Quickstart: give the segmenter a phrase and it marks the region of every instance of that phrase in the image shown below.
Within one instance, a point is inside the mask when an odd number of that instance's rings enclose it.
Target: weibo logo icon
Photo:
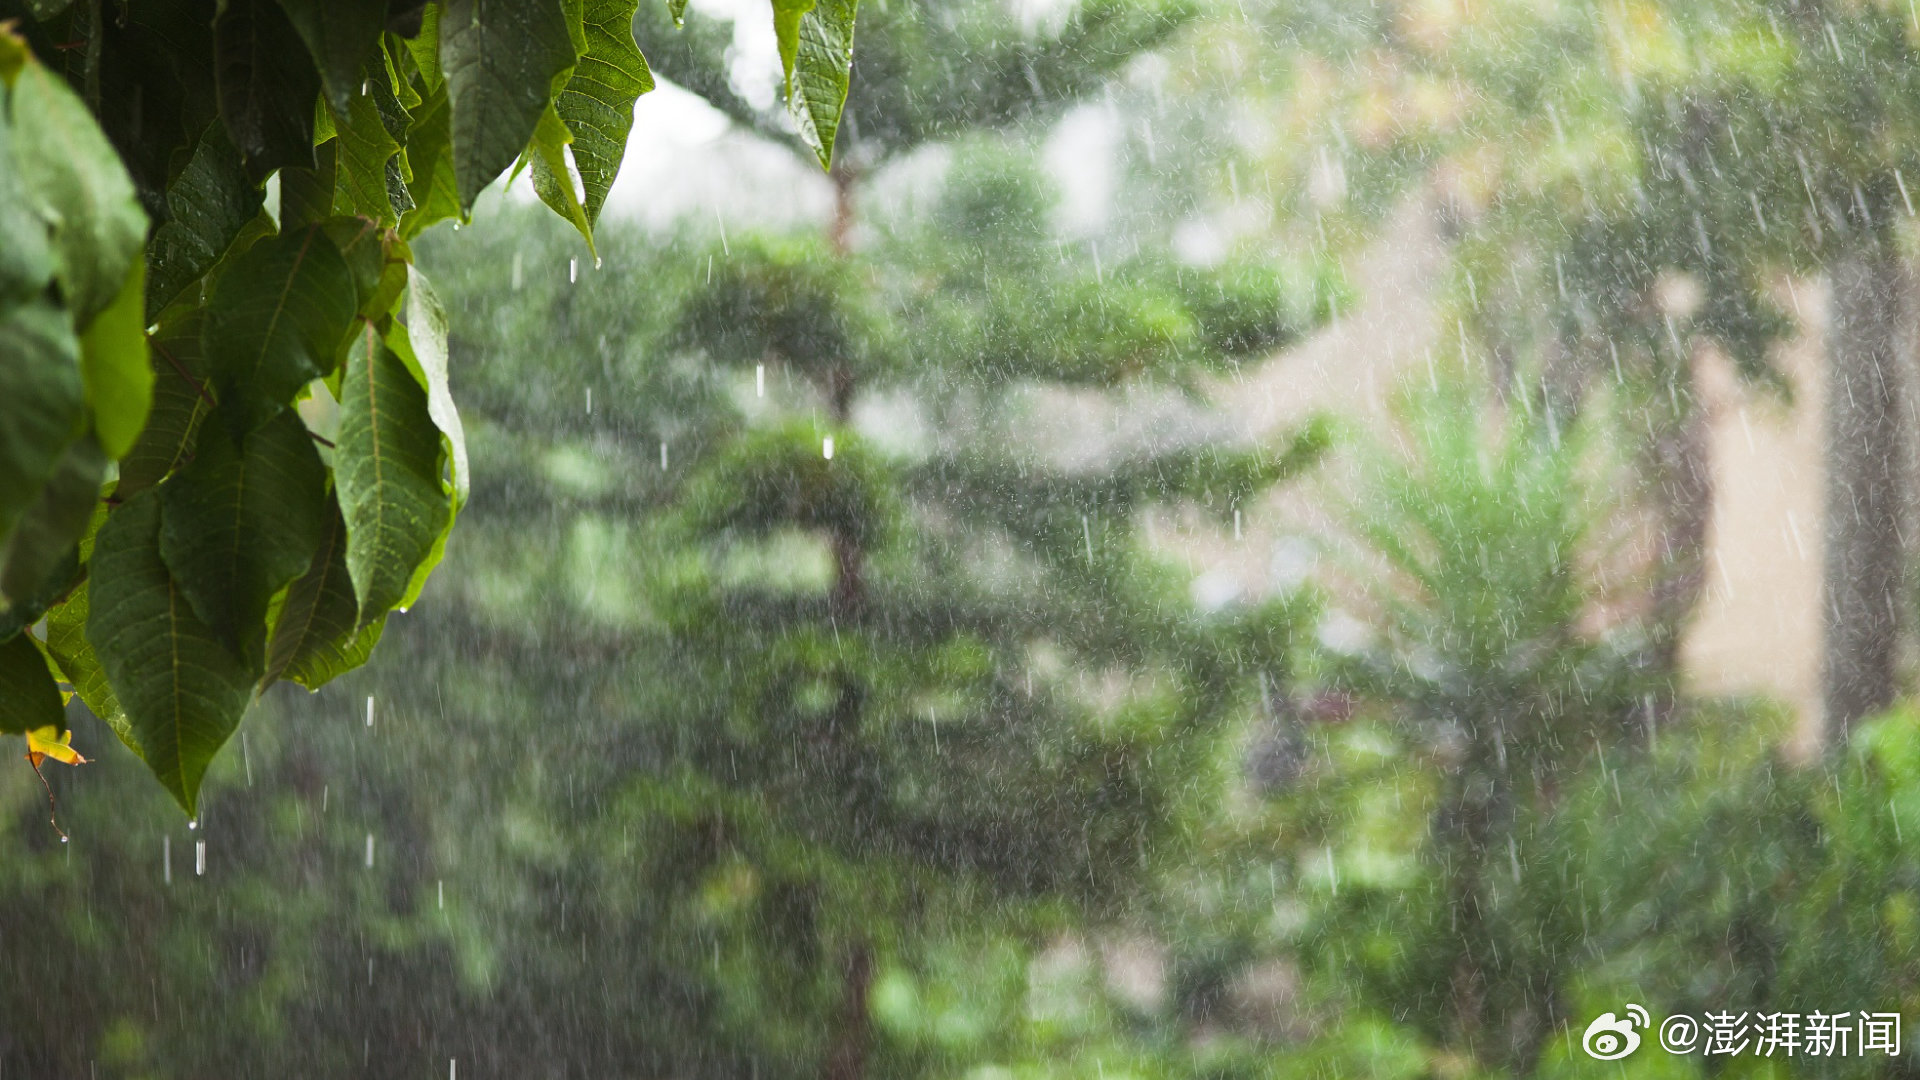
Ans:
[[[1609,1061],[1621,1059],[1633,1053],[1639,1047],[1641,1040],[1636,1028],[1647,1028],[1650,1023],[1650,1016],[1645,1008],[1637,1004],[1628,1004],[1625,1008],[1627,1019],[1621,1019],[1612,1012],[1603,1013],[1592,1021],[1584,1032],[1582,1044],[1586,1052],[1595,1059]]]

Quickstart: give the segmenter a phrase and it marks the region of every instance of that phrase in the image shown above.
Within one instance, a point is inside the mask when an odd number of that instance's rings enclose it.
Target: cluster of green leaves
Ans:
[[[470,484],[461,423],[448,387],[446,320],[409,247],[433,223],[467,216],[480,192],[510,167],[529,169],[536,193],[589,243],[625,151],[634,102],[654,81],[631,33],[638,0],[552,0],[491,6],[469,1],[173,0],[123,9],[93,1],[0,5],[0,79],[5,88],[0,134],[0,458],[0,658],[11,693],[0,704],[0,731],[64,730],[57,680],[109,723],[191,815],[203,773],[259,691],[284,678],[312,688],[365,661],[390,611],[410,605],[438,560]],[[855,2],[781,1],[772,11],[801,136],[826,165],[848,83]]]

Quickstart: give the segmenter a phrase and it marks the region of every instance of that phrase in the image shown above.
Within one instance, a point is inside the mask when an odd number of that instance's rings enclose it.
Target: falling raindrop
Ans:
[[[1085,544],[1086,557],[1089,564],[1093,562],[1093,547],[1091,538],[1090,523],[1088,515],[1082,514],[1083,536]]]
[[[592,389],[590,386],[585,389],[585,410],[588,416],[592,415],[593,410]]]
[[[206,841],[195,841],[195,870],[196,876],[204,876],[206,865]]]
[[[569,284],[577,283],[578,266],[578,262],[577,258],[569,258]]]
[[[327,808],[330,789],[330,785],[323,784],[323,794],[321,812],[325,813]]]
[[[516,291],[521,290],[523,283],[523,258],[521,252],[515,252],[512,259],[511,268],[511,287]]]
[[[436,888],[437,906],[439,910],[444,910],[444,881],[436,879]]]
[[[171,867],[171,849],[170,836],[163,835],[163,882],[169,886],[172,880]]]
[[[1236,508],[1234,512],[1233,528],[1234,538],[1237,541],[1243,539],[1242,520],[1242,513],[1240,509]]]
[[[833,460],[835,448],[833,436],[829,435],[824,437],[822,447],[823,457],[827,460]]]
[[[373,727],[375,710],[374,697],[369,695],[366,702],[366,711],[365,726],[370,729]]]
[[[370,79],[364,79],[360,88],[360,94],[364,96],[368,94],[370,89]]]
[[[659,466],[662,471],[668,470],[668,445],[663,439],[659,444]]]
[[[755,388],[756,386],[756,397],[761,398],[765,398],[766,384],[765,376],[766,374],[765,363],[756,365]]]
[[[365,838],[365,868],[372,869],[374,865],[374,837],[370,831]]]
[[[189,831],[197,829],[197,818],[195,819],[190,819],[188,825]]]

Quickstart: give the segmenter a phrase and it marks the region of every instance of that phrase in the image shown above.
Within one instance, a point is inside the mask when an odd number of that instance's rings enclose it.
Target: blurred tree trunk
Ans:
[[[1647,440],[1641,452],[1656,518],[1655,572],[1650,594],[1650,641],[1647,674],[1652,685],[1642,704],[1636,737],[1643,743],[1671,718],[1679,693],[1679,655],[1685,631],[1704,593],[1706,548],[1714,501],[1709,417],[1697,395],[1693,352],[1656,357],[1648,410]]]
[[[823,1080],[860,1080],[866,1073],[871,1040],[871,1026],[868,1014],[868,998],[871,987],[873,968],[871,949],[863,943],[853,948],[847,957],[843,980],[843,996],[833,1042],[828,1050],[823,1070]]]
[[[1510,821],[1511,793],[1497,717],[1481,716],[1472,723],[1468,733],[1467,758],[1451,776],[1437,825],[1454,950],[1449,980],[1451,1042],[1468,1048],[1482,1044],[1490,1018],[1488,998],[1496,975],[1497,946],[1484,904],[1488,902],[1487,881],[1493,840]]]
[[[1854,722],[1888,706],[1896,694],[1896,667],[1904,557],[1904,519],[1911,471],[1906,428],[1908,340],[1902,329],[1908,278],[1886,227],[1869,225],[1830,264],[1831,301],[1827,335],[1828,358],[1825,545],[1822,611],[1824,626],[1822,681],[1824,732],[1829,749],[1842,747]]]

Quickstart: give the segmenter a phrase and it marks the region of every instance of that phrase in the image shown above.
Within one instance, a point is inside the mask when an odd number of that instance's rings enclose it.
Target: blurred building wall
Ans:
[[[1781,305],[1799,318],[1803,332],[1779,352],[1791,394],[1743,383],[1725,358],[1709,350],[1701,355],[1699,377],[1711,422],[1715,501],[1709,544],[1706,591],[1682,651],[1688,689],[1697,694],[1771,697],[1797,712],[1803,747],[1814,745],[1818,714],[1822,424],[1824,289],[1802,282],[1781,286]],[[1309,340],[1222,388],[1217,397],[1247,437],[1272,436],[1318,410],[1348,417],[1377,432],[1391,432],[1387,421],[1396,387],[1424,378],[1438,332],[1432,300],[1447,257],[1432,214],[1424,205],[1408,205],[1352,270],[1360,305]],[[1337,461],[1315,482],[1289,489],[1250,516],[1243,543],[1201,542],[1207,574],[1228,574],[1250,592],[1281,588],[1295,571],[1302,542],[1316,536],[1324,547],[1350,462]]]

